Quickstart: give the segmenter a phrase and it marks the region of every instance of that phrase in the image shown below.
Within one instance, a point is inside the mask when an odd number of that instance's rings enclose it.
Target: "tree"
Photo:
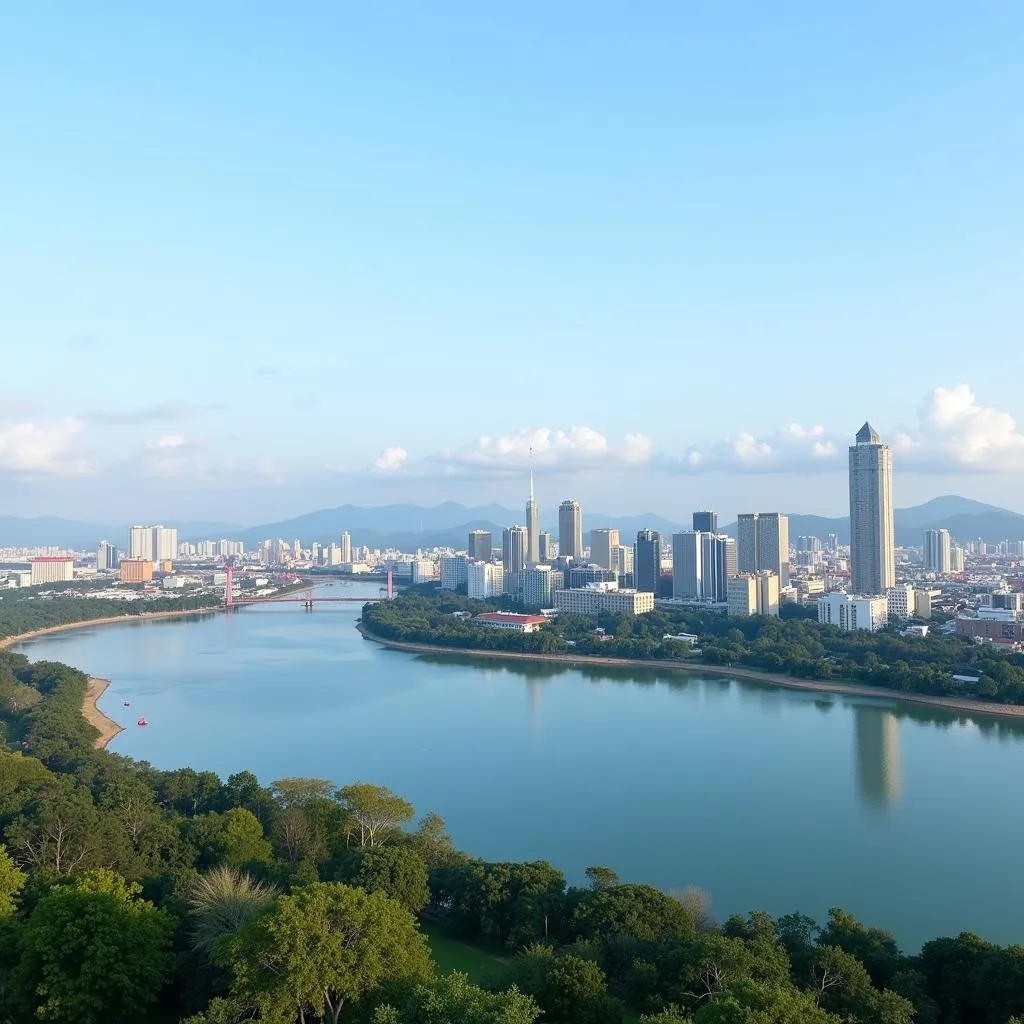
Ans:
[[[846,951],[862,962],[873,982],[878,988],[887,987],[900,965],[900,953],[893,936],[888,932],[877,928],[865,927],[856,917],[839,908],[832,908],[829,912],[829,921],[820,936],[820,944],[835,946]]]
[[[194,878],[188,886],[186,896],[193,921],[193,944],[195,948],[209,954],[214,951],[220,940],[235,933],[271,904],[277,895],[277,889],[257,881],[229,866],[223,865]]]
[[[694,1018],[695,1024],[846,1024],[841,1019],[827,1012],[816,1004],[813,994],[801,991],[790,985],[773,985],[744,979],[729,990],[700,1008]]]
[[[696,934],[696,922],[689,908],[653,886],[626,884],[588,892],[576,908],[570,925],[575,934],[584,937],[608,937],[616,935],[626,935],[644,941],[660,941],[690,937]]]
[[[429,869],[437,868],[451,863],[456,857],[451,836],[447,833],[445,818],[433,812],[429,812],[420,819],[415,832],[410,835],[409,842],[424,859]]]
[[[271,792],[284,809],[305,805],[310,800],[317,797],[328,799],[332,797],[334,791],[334,787],[330,780],[311,778],[297,778],[293,777],[278,780],[272,783],[270,788]]]
[[[427,945],[412,916],[404,907],[380,893],[370,893],[338,883],[316,883],[279,899],[271,910],[252,921],[229,941],[230,958],[235,974],[232,994],[244,1008],[270,1020],[306,1020],[308,1014],[336,1024],[345,1005],[361,998],[384,983],[427,980],[432,970]]]
[[[532,998],[513,987],[501,992],[489,992],[471,984],[465,974],[453,972],[416,986],[400,1010],[389,1004],[376,1009],[371,1024],[533,1024],[540,1015],[540,1009]]]
[[[361,848],[355,859],[355,866],[347,880],[369,892],[381,892],[399,902],[414,914],[423,909],[431,899],[428,884],[429,873],[425,861],[413,848],[401,846]]]
[[[17,909],[16,899],[25,884],[27,877],[7,853],[6,847],[0,844],[0,920],[12,917]]]
[[[619,1024],[623,1016],[622,1004],[608,994],[604,973],[598,964],[571,954],[550,958],[547,970],[532,992],[544,1014],[544,1020],[556,1024]]]
[[[677,1007],[668,1007],[657,1013],[641,1015],[638,1020],[638,1024],[691,1024],[692,1019]]]
[[[22,931],[22,960],[15,973],[14,985],[26,1007],[39,1018],[83,1024],[130,1024],[144,1018],[147,1008],[156,1000],[172,966],[169,951],[175,923],[166,913],[139,897],[142,888],[107,870],[94,870],[77,877],[73,882],[57,885],[39,901]]]
[[[247,864],[268,863],[273,859],[273,851],[270,842],[264,838],[263,828],[260,822],[251,811],[243,808],[232,808],[223,817],[223,830],[221,836],[224,862],[230,866],[241,867]]]
[[[585,869],[585,874],[590,884],[591,888],[595,891],[612,888],[620,884],[620,880],[617,874],[613,869],[602,866],[592,866]]]
[[[337,797],[352,818],[358,828],[360,845],[372,847],[383,841],[404,822],[411,820],[415,812],[412,804],[395,794],[388,788],[365,783],[357,783],[338,789]]]

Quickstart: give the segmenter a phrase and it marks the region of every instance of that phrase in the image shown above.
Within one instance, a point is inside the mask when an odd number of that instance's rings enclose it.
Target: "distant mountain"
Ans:
[[[1024,515],[958,496],[943,496],[917,506],[893,510],[896,546],[921,546],[925,530],[944,528],[949,530],[953,539],[962,543],[980,538],[991,544],[1006,539],[1024,539]],[[795,546],[798,537],[802,535],[818,536],[823,542],[830,533],[836,533],[841,544],[850,543],[849,517],[830,518],[792,513],[788,515],[790,539]],[[732,523],[726,529],[730,536],[736,537],[736,524]]]
[[[53,546],[80,550],[95,548],[101,540],[107,540],[127,548],[130,526],[93,523],[55,517],[22,518],[0,515],[0,547],[32,547]],[[163,525],[177,528],[181,539],[193,536],[221,538],[235,536],[240,529],[237,525],[214,522],[165,520]]]

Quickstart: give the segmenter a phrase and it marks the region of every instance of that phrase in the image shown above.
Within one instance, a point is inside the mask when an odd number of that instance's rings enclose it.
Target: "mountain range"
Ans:
[[[525,521],[524,512],[493,505],[471,507],[451,502],[431,507],[402,504],[373,507],[349,505],[315,511],[288,520],[249,527],[224,522],[166,521],[165,525],[178,528],[180,541],[223,538],[240,539],[250,548],[266,538],[301,539],[304,545],[335,541],[343,530],[348,530],[355,545],[411,551],[436,547],[465,548],[467,532],[477,528],[491,531],[497,544],[504,526]],[[1024,537],[1024,515],[963,497],[946,495],[916,506],[894,510],[896,545],[919,546],[924,530],[944,527],[960,542],[981,538],[990,543]],[[126,544],[129,527],[83,522],[56,517],[24,518],[0,516],[0,547],[30,547],[52,545],[64,548],[89,549],[104,539]],[[648,528],[666,534],[689,528],[689,523],[652,514],[615,516],[584,512],[585,528],[617,527],[626,543],[641,529]],[[790,512],[790,542],[807,533],[825,540],[830,533],[837,534],[841,544],[849,541],[849,517],[831,518]],[[542,527],[557,536],[557,509],[542,514]],[[735,523],[724,528],[735,537]]]

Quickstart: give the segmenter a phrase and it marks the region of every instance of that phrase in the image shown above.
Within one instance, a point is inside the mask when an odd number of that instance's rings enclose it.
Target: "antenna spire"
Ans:
[[[530,468],[530,501],[534,502],[534,486],[532,462],[533,460],[533,449],[531,445],[529,450]]]

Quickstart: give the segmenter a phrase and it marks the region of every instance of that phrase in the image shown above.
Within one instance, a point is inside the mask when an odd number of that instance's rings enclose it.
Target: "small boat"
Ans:
[[[148,725],[148,720],[144,717],[140,717],[137,722],[137,725],[143,727]]]
[[[130,701],[126,700],[122,702],[124,707],[129,707],[130,705]]]

